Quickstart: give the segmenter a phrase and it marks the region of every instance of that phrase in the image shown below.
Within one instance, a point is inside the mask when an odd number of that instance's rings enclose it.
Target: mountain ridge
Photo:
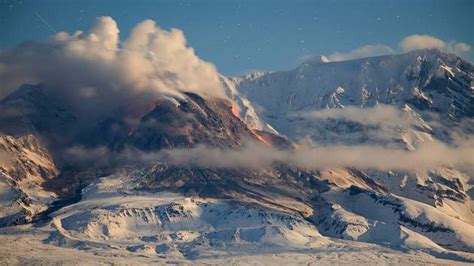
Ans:
[[[243,78],[221,78],[231,99],[206,98],[188,92],[176,97],[151,98],[131,106],[119,106],[114,112],[105,114],[102,119],[78,128],[74,121],[84,118],[49,99],[42,85],[24,86],[0,102],[0,108],[19,108],[14,118],[26,121],[5,132],[14,135],[33,134],[47,144],[43,155],[58,168],[39,183],[39,188],[53,191],[67,205],[52,209],[39,227],[44,229],[43,244],[72,249],[94,249],[108,254],[114,248],[128,254],[154,256],[191,260],[205,257],[207,252],[231,250],[262,250],[269,244],[274,250],[312,252],[319,246],[360,245],[376,244],[380,248],[388,248],[393,252],[418,252],[439,258],[470,262],[474,261],[474,224],[471,176],[462,169],[442,167],[417,171],[391,171],[328,166],[315,169],[305,169],[280,162],[257,168],[233,168],[205,166],[191,163],[175,164],[163,157],[153,157],[157,152],[179,150],[185,153],[204,147],[203,151],[239,152],[249,144],[252,148],[273,147],[272,151],[296,151],[306,144],[300,138],[306,136],[330,148],[332,144],[400,146],[408,152],[414,152],[424,143],[449,143],[448,132],[472,133],[471,127],[463,122],[471,117],[473,66],[461,59],[430,50],[399,55],[321,64],[314,67],[304,63],[294,70],[250,75]],[[386,126],[376,118],[376,125],[339,114],[328,117],[322,110],[349,110],[354,113],[367,109],[374,111],[376,106],[382,106],[382,111],[397,116],[395,125]],[[0,125],[10,125],[12,117],[0,114]],[[389,130],[382,138],[374,140],[374,132]],[[59,142],[54,141],[65,132],[75,133]],[[317,111],[318,119],[298,114]],[[30,219],[24,219],[18,228],[28,228]],[[28,97],[38,92],[42,97]],[[143,155],[153,159],[142,160]]]

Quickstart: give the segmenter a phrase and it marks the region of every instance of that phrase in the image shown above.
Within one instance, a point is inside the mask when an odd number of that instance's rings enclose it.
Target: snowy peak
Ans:
[[[314,126],[321,127],[307,120],[303,121],[291,118],[295,113],[308,112],[332,108],[344,108],[350,106],[365,108],[370,108],[381,104],[390,105],[400,110],[408,105],[416,112],[428,112],[439,115],[440,123],[450,127],[454,125],[461,126],[460,121],[474,116],[474,93],[471,87],[474,81],[474,66],[456,55],[443,53],[435,49],[413,51],[405,54],[382,56],[321,64],[303,63],[293,70],[268,73],[258,78],[242,80],[238,83],[236,89],[242,97],[251,102],[253,106],[259,106],[257,115],[274,127],[279,132],[291,138],[301,137],[303,132],[298,129],[307,130]]]
[[[373,106],[377,103],[395,104],[401,106],[409,100],[419,108],[429,108],[438,112],[452,107],[446,104],[444,98],[454,99],[456,104],[463,104],[457,101],[458,95],[466,97],[468,102],[472,103],[472,92],[470,88],[473,79],[474,66],[468,62],[454,55],[445,54],[437,50],[420,50],[405,54],[383,56],[322,64],[313,64],[303,63],[294,70],[269,73],[255,79],[242,80],[238,86],[238,91],[249,99],[252,103],[261,105],[269,112],[284,111],[296,111],[303,108],[323,108],[327,106],[333,106],[337,101],[341,105]],[[346,89],[344,93],[335,93],[338,88]],[[460,113],[463,117],[468,114]],[[427,104],[431,101],[432,105]]]

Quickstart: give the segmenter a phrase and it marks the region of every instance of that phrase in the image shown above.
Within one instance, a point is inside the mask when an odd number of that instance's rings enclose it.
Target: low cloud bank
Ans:
[[[339,145],[323,146],[319,145],[303,146],[293,150],[281,150],[258,144],[247,145],[243,149],[230,151],[199,146],[192,149],[175,149],[152,154],[143,154],[142,158],[149,162],[155,159],[163,160],[180,165],[195,165],[213,168],[256,168],[267,167],[275,163],[281,163],[296,167],[308,169],[318,169],[330,167],[356,167],[365,169],[394,170],[414,171],[440,167],[458,167],[462,169],[471,169],[474,165],[474,158],[470,155],[474,154],[474,141],[470,139],[459,143],[455,146],[449,146],[439,143],[424,144],[414,151],[408,151],[400,149],[380,146],[358,145],[351,146]]]
[[[117,153],[111,152],[104,148],[89,149],[75,147],[66,152],[68,159],[75,162],[80,161],[87,164],[103,161],[105,165],[113,161],[118,162],[141,163],[167,163],[180,166],[196,166],[219,169],[223,168],[254,169],[269,167],[275,164],[281,164],[308,169],[319,169],[331,167],[354,167],[365,169],[419,171],[440,167],[455,167],[469,171],[474,170],[474,138],[457,139],[454,145],[448,145],[438,142],[421,144],[414,152],[388,146],[352,145],[330,145],[326,146],[315,144],[310,145],[307,143],[298,145],[296,149],[280,149],[259,143],[249,143],[239,149],[228,150],[200,145],[193,148],[173,149],[154,152],[144,152],[126,148],[123,152]]]
[[[222,169],[230,168],[241,169],[256,169],[270,167],[276,164],[281,164],[306,169],[321,169],[331,167],[356,167],[361,169],[398,170],[416,172],[441,167],[454,167],[474,174],[474,137],[470,135],[453,134],[451,136],[452,141],[449,145],[435,140],[419,143],[415,149],[410,151],[402,148],[389,141],[384,145],[345,145],[341,144],[321,145],[307,140],[297,144],[295,148],[283,149],[266,145],[259,142],[249,142],[237,149],[224,149],[200,145],[190,148],[167,149],[154,152],[145,152],[128,147],[120,151],[111,151],[103,147],[88,149],[78,146],[67,149],[64,156],[70,163],[88,166],[107,166],[111,164],[136,163],[165,163],[181,166],[195,166]],[[343,119],[374,127],[374,136],[390,139],[396,136],[400,137],[399,130],[413,127],[418,122],[409,113],[388,105],[381,105],[368,108],[346,107],[295,114],[309,119]]]

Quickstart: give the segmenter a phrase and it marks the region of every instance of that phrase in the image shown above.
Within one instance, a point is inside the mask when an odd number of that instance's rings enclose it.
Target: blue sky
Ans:
[[[82,0],[71,1],[33,0],[0,0],[0,49],[3,50],[27,40],[45,40],[53,33],[47,23],[56,31],[67,31],[84,30],[99,16],[112,16],[117,22],[121,31],[121,39],[125,39],[129,32],[136,24],[145,19],[155,20],[160,27],[167,29],[175,27],[184,31],[189,43],[200,57],[215,64],[220,72],[229,75],[237,75],[256,70],[275,70],[288,69],[296,65],[301,59],[311,55],[330,55],[336,53],[346,54],[353,50],[366,45],[381,44],[385,47],[391,47],[395,53],[401,51],[399,44],[404,38],[413,34],[429,35],[440,39],[447,43],[461,42],[470,46],[474,46],[474,1],[460,0],[430,1],[426,0],[374,1],[265,1],[261,0],[247,1],[216,0],[212,1],[120,1],[104,0],[100,1]],[[474,57],[473,48],[461,55],[472,62]]]

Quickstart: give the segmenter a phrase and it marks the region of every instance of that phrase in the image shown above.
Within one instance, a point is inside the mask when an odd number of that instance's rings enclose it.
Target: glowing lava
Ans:
[[[267,140],[263,137],[261,136],[256,132],[252,129],[251,128],[251,132],[254,134],[258,141],[259,141],[266,145],[271,146],[273,145]]]
[[[240,119],[240,107],[236,104],[233,102],[232,101],[231,110],[232,114],[236,117]]]

